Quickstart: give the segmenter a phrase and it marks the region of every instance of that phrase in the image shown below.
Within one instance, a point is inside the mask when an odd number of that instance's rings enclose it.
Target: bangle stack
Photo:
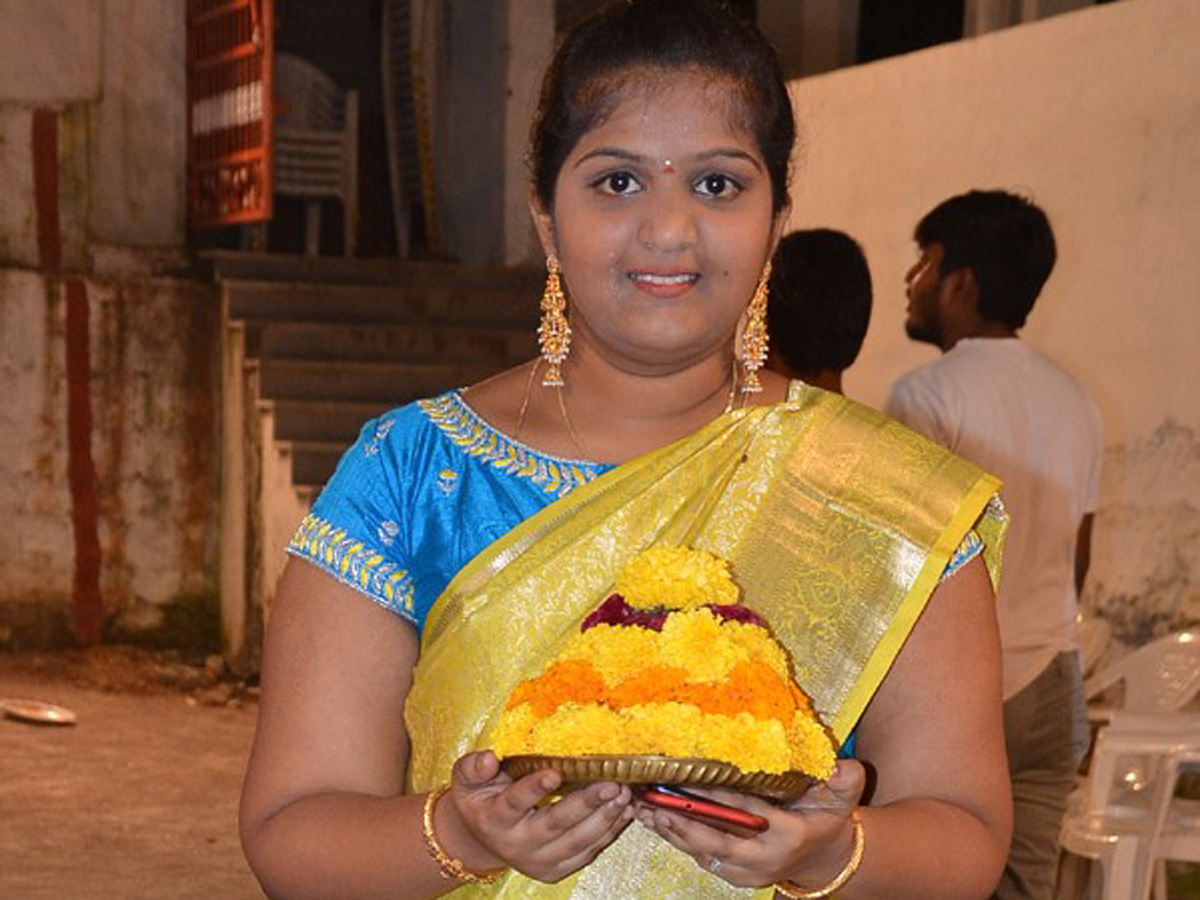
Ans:
[[[850,818],[853,831],[853,847],[850,858],[844,867],[830,882],[819,888],[806,889],[789,880],[776,883],[775,888],[778,892],[793,900],[817,900],[828,897],[847,883],[860,866],[863,856],[865,844],[864,830],[858,809],[851,812]]]
[[[504,868],[489,872],[475,872],[467,869],[461,861],[448,855],[440,844],[436,836],[434,824],[434,813],[437,803],[450,788],[448,783],[428,793],[425,801],[423,819],[423,835],[426,847],[433,860],[437,863],[440,873],[445,879],[482,884],[491,884],[508,870]]]

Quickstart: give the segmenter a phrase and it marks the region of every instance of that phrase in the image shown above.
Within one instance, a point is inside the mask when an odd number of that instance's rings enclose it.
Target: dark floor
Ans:
[[[68,727],[27,724],[11,718],[0,718],[0,845],[5,851],[0,870],[0,897],[13,900],[155,898],[174,900],[238,900],[263,896],[241,855],[236,828],[237,797],[257,713],[253,702],[221,702],[232,691],[218,686],[165,687],[157,683],[162,671],[116,673],[111,665],[97,675],[90,667],[30,664],[28,659],[0,655],[0,698],[27,698],[55,703],[76,712],[78,724]],[[180,666],[174,677],[186,677],[186,669]]]

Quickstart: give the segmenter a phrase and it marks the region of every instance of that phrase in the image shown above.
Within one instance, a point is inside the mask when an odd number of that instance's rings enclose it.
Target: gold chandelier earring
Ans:
[[[566,298],[561,287],[560,270],[557,258],[552,254],[547,257],[547,279],[541,302],[541,319],[538,330],[538,338],[542,356],[548,366],[542,382],[544,387],[562,387],[564,383],[561,367],[569,353],[571,330],[566,314]]]
[[[771,265],[768,261],[761,274],[754,293],[746,311],[745,326],[740,336],[738,358],[742,368],[743,375],[740,391],[744,393],[757,393],[763,390],[758,373],[767,360],[768,338],[766,319],[769,280],[771,272]]]

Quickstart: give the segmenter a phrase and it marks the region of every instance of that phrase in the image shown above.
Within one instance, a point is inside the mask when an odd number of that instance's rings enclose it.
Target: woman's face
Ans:
[[[734,84],[726,78],[696,71],[649,70],[628,75],[612,114],[582,136],[560,169],[551,216],[534,204],[534,213],[545,250],[560,258],[576,336],[623,370],[645,373],[671,371],[728,350],[741,315],[774,248],[787,211],[773,216],[770,178],[755,139],[736,122]]]

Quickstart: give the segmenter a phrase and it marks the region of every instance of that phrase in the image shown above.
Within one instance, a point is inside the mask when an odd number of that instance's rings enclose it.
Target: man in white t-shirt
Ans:
[[[1102,450],[1102,425],[1096,406],[1083,387],[1057,365],[1016,337],[1056,261],[1055,241],[1046,215],[1028,200],[1000,191],[974,191],[944,201],[921,220],[914,233],[921,255],[906,277],[908,304],[906,330],[910,338],[938,346],[943,357],[900,378],[888,396],[887,413],[1004,479],[1002,495],[1011,519],[997,600],[1004,659],[1005,728],[1013,787],[1014,835],[1009,860],[995,898],[1052,898],[1057,868],[1057,836],[1087,734],[1075,624],[1077,600],[1088,566],[1092,517],[1096,507]]]

